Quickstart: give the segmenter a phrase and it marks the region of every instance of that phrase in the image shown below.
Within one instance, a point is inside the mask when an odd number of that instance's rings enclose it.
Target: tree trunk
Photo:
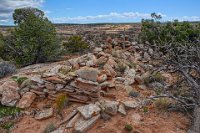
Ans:
[[[189,133],[200,133],[200,106],[196,106],[193,113],[193,118],[191,127],[188,132]]]

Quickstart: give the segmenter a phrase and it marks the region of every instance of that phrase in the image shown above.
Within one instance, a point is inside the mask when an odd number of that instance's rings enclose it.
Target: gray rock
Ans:
[[[62,128],[59,128],[55,130],[49,133],[64,133],[66,131]]]
[[[126,101],[122,102],[124,105],[126,109],[130,109],[131,107],[131,109],[136,108],[140,105],[139,104],[137,101],[133,100],[131,101]]]
[[[97,81],[98,73],[99,75],[99,70],[94,68],[84,67],[76,71],[76,73],[80,78],[92,81],[96,82]]]
[[[57,84],[55,85],[56,91],[58,91],[64,88],[64,85],[62,84]]]
[[[35,119],[40,120],[46,119],[52,117],[53,115],[53,108],[48,108],[50,109],[45,109],[41,111],[37,112],[36,116],[35,114]]]
[[[124,88],[128,94],[132,91],[133,91],[133,88],[130,86],[125,86]]]
[[[142,84],[144,82],[141,76],[137,75],[135,76],[135,80],[138,84]]]
[[[126,85],[130,85],[134,83],[135,81],[135,77],[136,73],[134,69],[126,69],[124,73],[125,75],[125,79],[124,84]]]
[[[129,91],[129,96],[134,97],[138,97],[140,93],[139,92],[131,91],[130,93]]]
[[[104,50],[101,48],[96,47],[94,50],[94,53],[99,53],[100,52]]]
[[[153,88],[154,89],[163,89],[164,87],[164,85],[162,83],[158,82],[154,82],[149,85],[149,86]]]
[[[116,115],[117,114],[119,102],[115,101],[105,101],[105,103],[103,105],[105,109],[105,112],[111,115]]]
[[[85,119],[90,119],[95,113],[96,115],[100,113],[101,109],[99,108],[100,107],[94,104],[87,104],[89,105],[82,106],[77,108],[77,109],[81,114],[84,118]]]
[[[124,105],[122,104],[120,104],[118,110],[118,112],[122,114],[122,115],[126,115],[126,111]]]
[[[151,56],[152,55],[154,54],[153,51],[153,50],[154,49],[150,48],[149,47],[148,52]]]
[[[40,84],[44,84],[45,82],[43,79],[42,80],[40,75],[36,75],[32,77],[31,80],[32,81]]]
[[[105,121],[112,119],[110,118],[112,117],[108,114],[104,112],[101,113],[101,118]]]
[[[152,58],[151,57],[146,51],[144,54],[144,58],[147,62],[148,61]]]
[[[90,119],[87,120],[81,119],[77,122],[75,124],[75,133],[84,133],[95,124],[95,121],[96,123],[99,119],[100,117],[100,113],[99,115],[95,116]]]

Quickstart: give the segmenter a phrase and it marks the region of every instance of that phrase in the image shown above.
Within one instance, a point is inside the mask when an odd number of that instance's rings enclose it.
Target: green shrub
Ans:
[[[20,85],[26,80],[29,78],[25,77],[22,77],[12,76],[14,77],[10,77]]]
[[[44,131],[44,133],[49,133],[55,130],[56,130],[56,126],[52,123],[51,123],[49,124],[48,124]]]
[[[156,20],[154,16],[152,19],[143,19],[142,22],[142,27],[141,32],[139,36],[140,41],[143,42],[143,43],[147,41],[148,42],[152,45],[161,46],[169,45],[170,43],[171,47],[172,47],[176,49],[177,47],[177,45],[179,45],[187,43],[191,45],[191,41],[193,43],[195,43],[198,39],[200,35],[200,25],[188,22],[179,22],[176,20],[172,22],[161,23],[158,18]],[[166,47],[159,47],[160,52],[163,52],[164,54],[168,53],[168,48]],[[157,47],[152,47],[155,48],[159,48]]]
[[[44,13],[38,9],[34,8],[21,8],[15,10],[13,16],[14,21],[17,26],[14,31],[11,34],[12,41],[10,41],[6,40],[6,44],[5,42],[7,52],[9,57],[6,56],[5,58],[14,60],[18,65],[23,66],[31,64],[39,63],[44,62],[55,59],[60,53],[60,49],[58,40],[56,36],[56,31],[54,26],[45,16],[44,18]]]
[[[8,130],[15,124],[13,122],[8,122],[2,125],[0,126],[4,129]]]
[[[124,73],[127,67],[128,66],[124,63],[120,61],[121,62],[117,63],[117,65],[115,67],[116,70],[122,73]]]
[[[129,132],[130,132],[134,129],[133,128],[131,124],[125,124],[125,125],[124,129]]]
[[[66,107],[67,103],[68,105],[68,98],[66,94],[59,94],[55,101],[56,103],[56,108],[59,114],[60,114],[63,108]]]
[[[0,118],[1,118],[5,116],[14,116],[18,114],[19,112],[20,114],[20,109],[15,107],[9,107],[1,105],[0,106]]]
[[[16,72],[16,68],[15,65],[12,64],[6,61],[0,61],[0,78],[1,78],[9,74],[12,74]]]
[[[158,109],[162,111],[167,111],[168,108],[170,104],[170,100],[167,98],[159,98],[159,99],[154,102],[156,103],[154,103],[157,108]]]
[[[162,77],[161,73],[157,72],[158,73],[154,73],[148,77],[144,79],[144,83],[147,85],[154,82],[163,82],[165,80],[163,76]]]
[[[64,48],[68,51],[66,52],[74,53],[79,52],[83,52],[85,50],[89,49],[89,44],[84,41],[81,36],[71,36],[68,41],[68,42],[63,43]]]

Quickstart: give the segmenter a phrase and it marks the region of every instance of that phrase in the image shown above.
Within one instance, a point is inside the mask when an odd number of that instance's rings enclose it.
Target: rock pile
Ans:
[[[132,99],[128,101],[115,101],[116,97],[114,93],[110,93],[109,90],[114,89],[123,89],[128,93],[133,91],[132,84],[136,83],[140,84],[144,83],[141,75],[146,71],[144,69],[138,66],[133,66],[133,63],[137,63],[137,60],[141,59],[141,56],[136,54],[135,51],[142,48],[142,46],[138,47],[135,43],[126,43],[125,51],[118,46],[114,49],[109,46],[104,46],[94,49],[94,52],[66,61],[62,64],[57,65],[50,69],[41,72],[37,72],[31,75],[27,75],[27,78],[19,82],[11,81],[7,81],[0,86],[0,100],[2,105],[9,106],[16,106],[23,109],[28,109],[37,97],[46,98],[50,100],[56,100],[56,99],[60,93],[68,95],[68,101],[88,104],[79,107],[65,118],[58,126],[62,125],[63,123],[67,123],[66,128],[74,128],[76,132],[80,133],[84,132],[88,129],[101,117],[106,119],[110,116],[116,115],[118,112],[123,115],[127,115],[127,110],[136,108],[140,105],[139,101]],[[46,119],[53,116],[54,110],[52,107],[37,112],[34,117],[38,120]],[[150,56],[148,53],[144,53],[144,60],[150,60]],[[112,98],[112,101],[105,99],[107,98]],[[149,51],[152,55],[152,50]]]

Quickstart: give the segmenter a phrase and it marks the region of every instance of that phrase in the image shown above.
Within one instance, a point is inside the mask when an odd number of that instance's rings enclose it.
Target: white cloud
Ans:
[[[111,12],[111,13],[99,15],[91,16],[85,16],[69,17],[64,17],[54,18],[50,19],[54,22],[59,23],[75,22],[93,21],[94,20],[109,19],[109,20],[116,19],[134,19],[149,18],[151,17],[151,15],[147,13],[131,12],[118,13],[116,12]],[[163,15],[165,16],[164,13]]]
[[[11,20],[13,11],[15,11],[13,10],[17,8],[30,7],[39,7],[43,5],[41,4],[43,4],[45,0],[0,0],[0,22],[9,22],[7,21]]]

